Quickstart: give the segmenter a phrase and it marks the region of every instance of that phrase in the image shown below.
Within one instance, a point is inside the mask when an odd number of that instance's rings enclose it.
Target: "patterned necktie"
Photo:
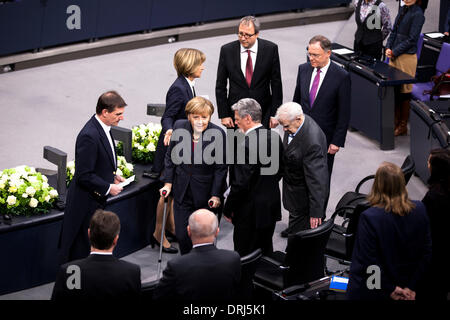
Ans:
[[[246,81],[249,87],[250,87],[251,82],[253,73],[253,67],[251,55],[251,51],[247,49],[248,57],[246,65],[246,71],[245,78],[246,76]]]
[[[310,91],[310,106],[312,109],[313,104],[315,100],[319,84],[320,80],[320,68],[317,68],[317,72],[315,77],[313,81],[313,84]]]

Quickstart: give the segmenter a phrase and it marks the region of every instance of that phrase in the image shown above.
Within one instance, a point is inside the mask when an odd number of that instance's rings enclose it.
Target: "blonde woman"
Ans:
[[[205,54],[199,50],[190,48],[182,48],[177,51],[174,56],[173,64],[178,76],[167,92],[166,99],[166,108],[161,120],[162,129],[156,150],[153,165],[150,176],[157,179],[164,169],[164,159],[173,129],[174,122],[180,119],[186,119],[185,108],[188,101],[196,96],[195,91],[195,79],[200,78],[203,71],[206,58]],[[160,245],[164,201],[162,197],[158,203],[157,212],[157,219],[152,241],[152,246],[155,244]],[[166,229],[168,233],[173,235],[175,232],[174,221],[172,211],[172,197],[170,197],[168,204],[169,211],[167,217]],[[176,253],[179,251],[168,242],[164,235],[163,252],[170,253]]]
[[[347,292],[349,299],[366,300],[382,299],[405,300],[415,300],[417,290],[423,282],[431,257],[431,239],[429,221],[423,202],[409,200],[402,171],[399,167],[392,163],[384,162],[377,170],[371,192],[368,197],[371,207],[362,213],[359,221],[353,253]]]

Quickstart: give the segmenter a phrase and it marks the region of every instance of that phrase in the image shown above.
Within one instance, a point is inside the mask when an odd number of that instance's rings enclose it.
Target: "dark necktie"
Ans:
[[[320,80],[320,68],[317,68],[317,72],[312,85],[310,92],[310,106],[312,109],[313,104],[315,100],[319,84]]]
[[[246,76],[246,81],[249,87],[250,87],[251,82],[253,73],[253,67],[251,55],[251,51],[247,49],[248,57],[246,65],[246,71],[245,78]]]
[[[193,93],[193,97],[196,97],[196,94],[194,86],[192,88]]]

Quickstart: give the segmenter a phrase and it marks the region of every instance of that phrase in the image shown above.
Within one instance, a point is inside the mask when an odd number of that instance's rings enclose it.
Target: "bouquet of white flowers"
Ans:
[[[58,197],[58,192],[48,184],[48,178],[35,170],[35,168],[23,165],[13,168],[4,170],[0,172],[0,211],[2,214],[23,215],[29,216],[35,214],[45,214],[50,210],[54,202]]]
[[[117,167],[116,174],[121,176],[125,178],[125,179],[130,177],[134,174],[133,169],[134,171],[134,166],[126,161],[125,157],[121,156],[117,156]],[[66,169],[66,182],[68,186],[71,180],[72,180],[75,173],[75,162],[74,160],[67,162]]]
[[[156,147],[162,128],[160,124],[156,124],[151,122],[147,124],[142,124],[138,126],[132,127],[132,158],[133,162],[141,163],[146,164],[152,162],[153,160]],[[117,146],[118,154],[123,155],[123,147],[120,141]]]

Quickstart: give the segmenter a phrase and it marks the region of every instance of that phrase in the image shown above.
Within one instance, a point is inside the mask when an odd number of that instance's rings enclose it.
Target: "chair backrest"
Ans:
[[[415,170],[415,164],[413,159],[411,155],[408,155],[405,159],[401,167],[402,171],[404,175],[405,180],[405,184],[407,184]]]
[[[436,70],[438,75],[439,75],[447,71],[450,67],[450,43],[443,43],[438,59],[436,65]]]
[[[262,249],[257,249],[249,254],[245,256],[241,257],[241,279],[239,284],[238,293],[240,299],[248,300],[252,299],[253,293],[253,279],[258,263],[262,256]]]
[[[286,251],[285,265],[289,266],[289,270],[285,279],[285,286],[310,282],[311,281],[316,280],[324,276],[324,256],[325,248],[334,224],[334,219],[329,219],[321,224],[318,228],[301,231],[289,236]]]
[[[154,290],[155,290],[159,282],[159,280],[152,280],[154,281],[146,282],[141,284],[141,299],[143,299],[145,301],[149,301],[152,299]]]
[[[347,260],[351,261],[352,254],[355,241],[356,237],[359,220],[361,213],[370,207],[369,202],[365,201],[356,205],[356,206],[351,215],[349,215],[349,221],[347,227],[346,234],[348,235],[345,239],[345,249]]]

